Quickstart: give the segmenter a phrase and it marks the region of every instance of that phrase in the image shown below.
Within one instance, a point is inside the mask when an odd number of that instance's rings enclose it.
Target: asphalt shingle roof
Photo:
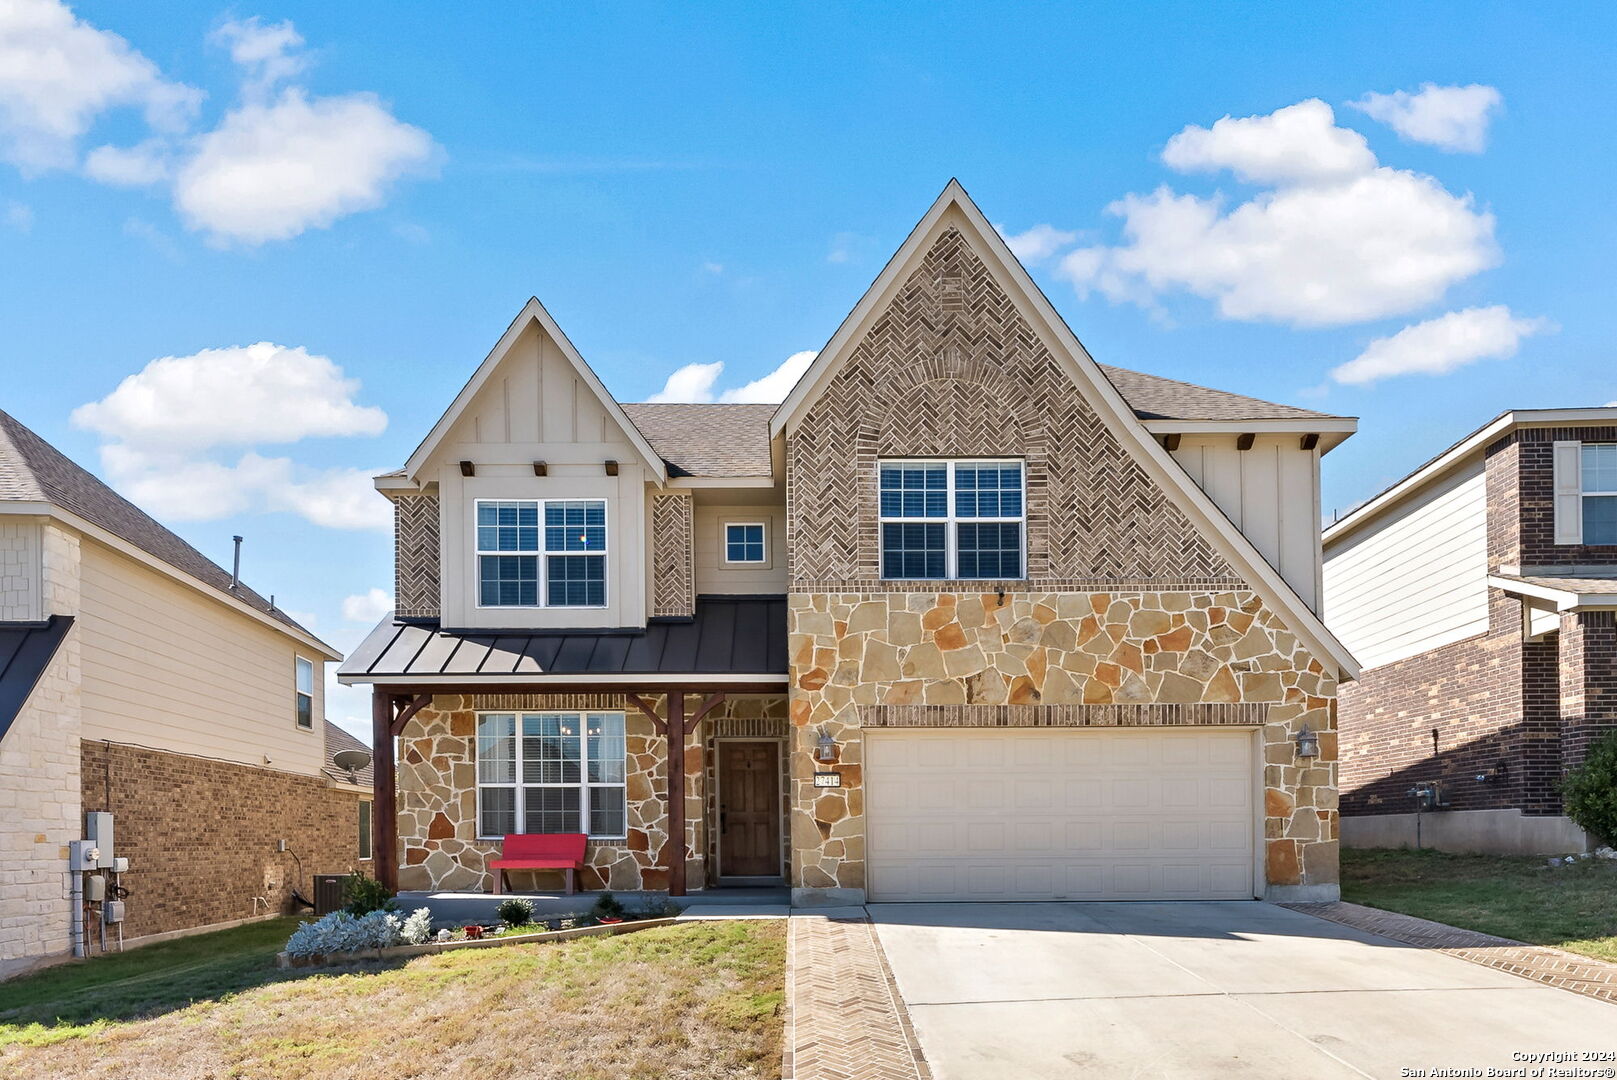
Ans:
[[[4,411],[0,411],[0,501],[46,502],[84,518],[161,561],[241,601],[284,624],[306,634],[310,632],[245,584],[230,591],[231,573],[226,571]]]
[[[1102,370],[1140,419],[1209,420],[1300,420],[1333,418],[1327,414],[1271,402],[1122,368],[1100,364]]]

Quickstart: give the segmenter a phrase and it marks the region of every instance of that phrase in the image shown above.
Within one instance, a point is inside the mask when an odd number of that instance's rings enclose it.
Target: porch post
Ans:
[[[686,896],[685,797],[685,773],[684,758],[686,727],[685,720],[685,693],[676,689],[668,694],[667,737],[667,808],[669,864],[669,896]]]
[[[372,813],[373,851],[373,865],[376,879],[391,890],[397,890],[397,830],[395,784],[395,756],[393,730],[393,695],[378,689],[373,690],[373,766],[374,788]]]

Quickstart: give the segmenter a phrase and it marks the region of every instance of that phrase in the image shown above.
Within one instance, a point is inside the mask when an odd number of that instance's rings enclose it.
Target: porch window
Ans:
[[[1025,507],[1023,462],[1014,460],[890,460],[879,463],[880,536],[883,579],[1011,579],[1023,577]]]
[[[494,839],[512,833],[585,833],[604,840],[626,836],[626,751],[623,713],[540,712],[536,713],[484,713],[478,717],[477,762],[479,836]]]
[[[476,505],[476,546],[478,565],[480,607],[601,607],[606,605],[606,570],[607,533],[605,500],[583,499],[575,500],[477,500]]]

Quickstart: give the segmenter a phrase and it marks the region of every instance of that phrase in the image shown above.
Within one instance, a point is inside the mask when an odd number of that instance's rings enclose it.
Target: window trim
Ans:
[[[503,498],[490,496],[473,499],[472,528],[472,576],[474,609],[495,611],[550,610],[573,610],[592,611],[607,610],[611,605],[611,572],[609,557],[612,550],[611,536],[613,531],[609,498],[596,496],[541,498]],[[547,503],[597,502],[603,505],[604,545],[600,552],[550,552],[545,549],[544,532],[544,516]],[[477,533],[479,509],[484,503],[531,503],[537,506],[539,545],[535,551],[486,551],[479,546]],[[485,556],[503,556],[513,555],[537,558],[536,594],[541,602],[534,605],[512,604],[485,604],[482,600],[481,559]],[[548,563],[553,554],[558,557],[599,556],[603,558],[603,602],[598,605],[554,605],[548,603],[549,593]]]
[[[886,581],[1025,581],[1028,575],[1027,554],[1027,463],[1025,458],[982,456],[953,458],[931,457],[880,457],[876,461],[877,523],[877,550],[878,566],[882,571],[882,526],[888,524],[942,524],[945,528],[945,576],[938,578],[891,577],[882,572],[879,579]],[[947,469],[945,492],[946,515],[942,517],[922,517],[884,516],[880,508],[880,470],[887,464],[910,465],[945,465]],[[1022,514],[1014,517],[958,517],[956,511],[956,490],[955,475],[957,465],[1016,465],[1020,466],[1020,491]],[[962,578],[958,572],[958,525],[963,524],[1000,524],[1019,523],[1021,574],[1014,578]]]
[[[295,652],[294,657],[294,726],[296,730],[311,732],[315,730],[315,662]],[[310,673],[310,689],[306,694],[298,685],[298,674],[301,669],[299,665],[307,665]],[[309,700],[309,723],[305,726],[299,719],[298,705],[301,699],[307,697]]]
[[[723,520],[720,525],[720,536],[721,564],[728,568],[768,569],[772,566],[768,520]],[[762,551],[761,558],[756,560],[730,560],[729,555],[729,545],[728,532],[731,527],[758,526],[762,534]]]
[[[576,789],[580,791],[579,811],[581,829],[591,842],[614,843],[626,841],[629,824],[627,791],[629,766],[627,713],[623,710],[605,709],[550,709],[518,710],[478,710],[474,712],[474,731],[471,745],[474,786],[476,794],[475,823],[477,840],[483,842],[502,841],[504,836],[483,834],[483,794],[485,787],[513,790],[513,811],[516,825],[521,826],[524,817],[523,792],[526,787],[554,789]],[[580,780],[575,784],[524,784],[523,779],[522,727],[525,716],[577,716],[580,721]],[[618,716],[622,720],[625,739],[624,779],[621,784],[592,784],[589,780],[587,718],[590,714]],[[512,784],[484,784],[478,775],[480,730],[484,717],[509,716],[514,718],[516,743],[514,780]],[[590,831],[590,789],[595,787],[618,788],[624,792],[624,832],[613,834],[597,834]]]
[[[1617,547],[1617,539],[1599,542],[1591,542],[1588,537],[1585,512],[1587,500],[1597,498],[1617,499],[1617,490],[1591,492],[1584,489],[1583,456],[1591,446],[1617,446],[1617,441],[1579,441],[1578,466],[1576,474],[1578,489],[1578,519],[1580,539],[1580,546],[1601,547]]]

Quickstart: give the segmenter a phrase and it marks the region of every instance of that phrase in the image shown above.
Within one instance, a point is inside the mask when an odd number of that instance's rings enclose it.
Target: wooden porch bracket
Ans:
[[[666,735],[668,731],[667,725],[663,718],[658,715],[654,709],[644,698],[637,694],[626,694],[625,697],[643,713],[651,722],[658,735]]]

